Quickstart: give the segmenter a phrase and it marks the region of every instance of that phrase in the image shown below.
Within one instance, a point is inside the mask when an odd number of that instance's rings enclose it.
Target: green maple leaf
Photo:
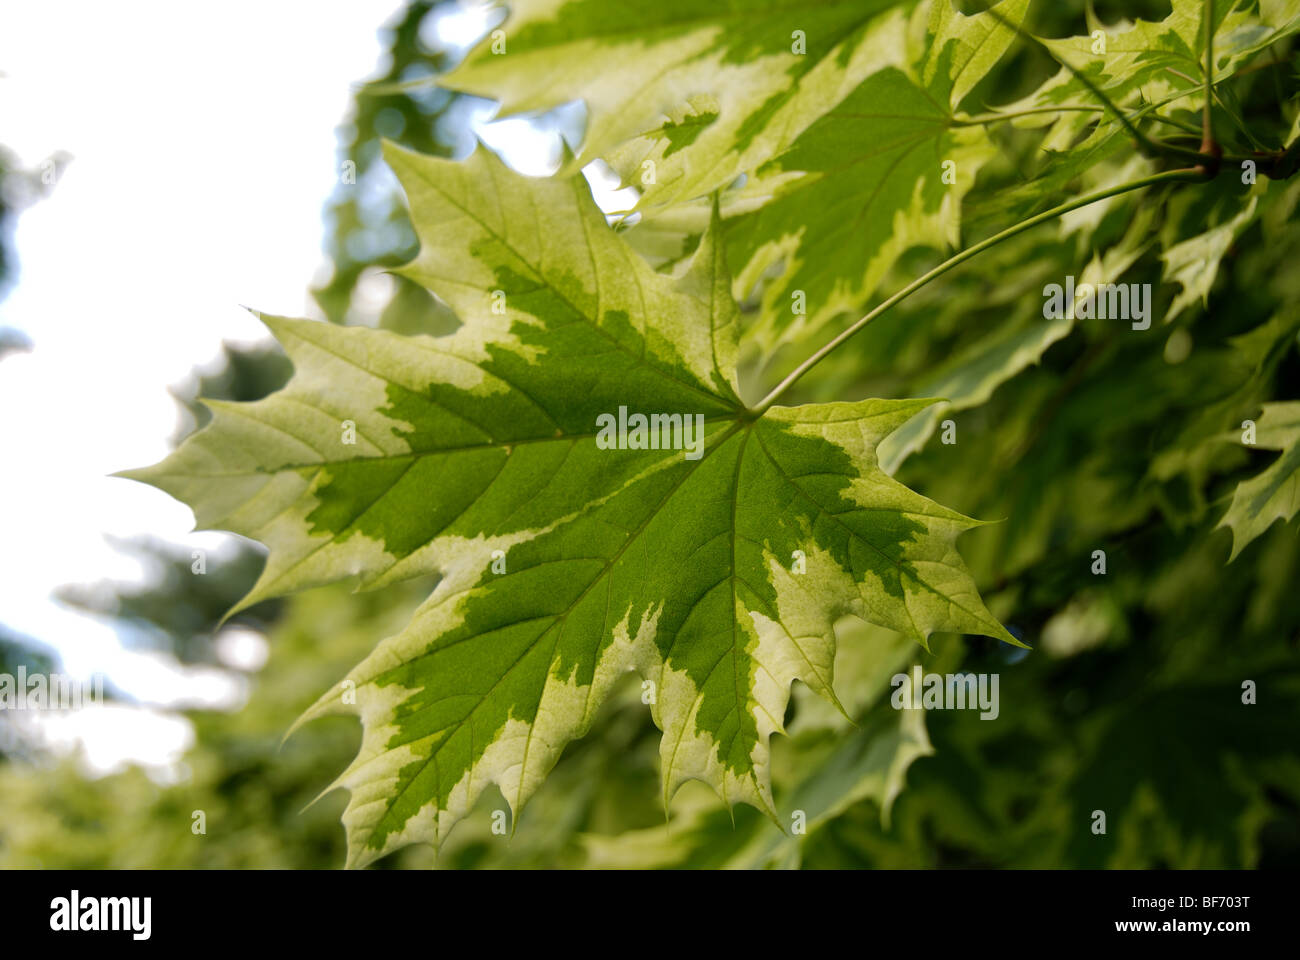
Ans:
[[[803,844],[819,827],[864,800],[877,808],[882,826],[888,828],[892,804],[902,790],[909,768],[918,758],[934,754],[926,731],[924,710],[893,710],[889,704],[894,674],[909,672],[916,659],[916,646],[900,635],[850,617],[837,624],[836,679],[846,687],[842,713],[801,685],[795,688],[795,719],[786,730],[800,754],[798,764],[785,764],[774,778],[777,797],[784,812],[802,811],[804,831],[790,834],[774,831],[758,817],[739,818],[696,793],[690,806],[682,802],[673,823],[607,836],[590,834],[582,838],[591,866],[647,869],[720,866],[747,869],[799,865]]]
[[[653,683],[652,716],[664,733],[661,751],[665,802],[685,779],[704,779],[725,798],[773,810],[767,773],[769,736],[781,728],[791,682],[797,678],[831,699],[835,619],[851,613],[921,642],[933,631],[971,632],[1016,642],[986,611],[953,543],[976,522],[927,500],[879,471],[874,446],[930,401],[880,400],[749,410],[738,401],[735,382],[736,312],[727,272],[710,233],[681,277],[657,275],[606,224],[582,179],[535,180],[513,174],[485,150],[458,164],[393,149],[385,154],[407,191],[423,251],[400,273],[439,295],[465,322],[455,333],[438,338],[267,317],[296,368],[286,389],[254,404],[213,404],[214,420],[160,464],[131,474],[191,504],[201,527],[233,530],[270,546],[266,569],[242,606],[279,593],[351,577],[366,588],[436,571],[442,580],[405,629],[386,640],[304,716],[356,712],[364,723],[361,753],[335,784],[351,791],[345,818],[352,864],[364,864],[406,843],[442,839],[492,782],[517,812],[571,740],[584,734],[611,685],[629,669]],[[670,449],[604,449],[597,420],[622,408],[641,414],[684,415],[702,421],[702,446]]]
[[[1247,189],[1231,177],[1214,184],[1196,195],[1175,199],[1169,203],[1168,220],[1162,232],[1164,279],[1179,283],[1181,288],[1164,315],[1164,322],[1170,322],[1190,306],[1207,303],[1223,258],[1242,233],[1254,223],[1258,216],[1260,199],[1270,188],[1269,180]]]
[[[1167,446],[1152,457],[1147,475],[1159,482],[1167,482],[1181,474],[1187,474],[1197,517],[1207,506],[1203,490],[1208,478],[1223,468],[1225,442],[1238,443],[1241,439],[1240,425],[1242,413],[1256,411],[1268,396],[1277,367],[1295,345],[1300,318],[1292,313],[1277,313],[1268,321],[1245,333],[1229,339],[1228,344],[1213,360],[1214,377],[1203,375],[1202,394],[1212,397],[1188,417]]]
[[[693,60],[689,83],[672,72],[674,83],[706,91],[676,108],[662,108],[669,120],[654,129],[622,143],[593,127],[581,156],[602,155],[629,182],[645,188],[638,207],[647,217],[633,232],[637,243],[650,234],[654,253],[670,262],[707,223],[708,207],[698,202],[692,216],[682,205],[752,170],[750,183],[727,198],[727,257],[737,274],[735,293],[742,297],[764,279],[764,321],[747,337],[753,347],[769,350],[814,330],[841,311],[860,308],[902,252],[914,245],[954,248],[960,241],[960,207],[980,168],[997,153],[985,127],[956,109],[1010,47],[1029,0],[1003,0],[992,14],[962,15],[943,0],[918,5],[905,20],[899,10],[871,22],[854,49],[873,56],[836,72],[834,87],[826,80],[827,61],[804,73],[811,57],[794,57],[788,74],[774,74],[786,84],[772,101],[781,105],[766,123],[772,132],[749,139],[737,126],[758,124],[745,110],[758,102],[752,83],[732,74],[736,66]],[[484,55],[477,61],[494,83],[469,86],[476,92],[503,97],[510,110],[520,109],[505,81],[523,83],[529,61]],[[586,97],[595,117],[606,116],[612,108],[599,106],[619,88],[605,75],[567,93]],[[665,41],[630,54],[652,74]],[[764,37],[780,36],[778,10],[765,10]],[[645,187],[639,178],[647,158],[655,163],[656,182]],[[576,45],[584,27],[574,18],[568,42]],[[616,76],[641,77],[621,61]],[[828,16],[837,3],[807,8]],[[548,86],[546,104],[562,99]],[[451,75],[452,86],[469,82],[460,74]],[[635,110],[643,110],[646,93],[638,93]],[[798,291],[802,305],[796,314],[791,297]],[[785,64],[783,48],[771,54]],[[683,21],[700,30],[696,18]]]
[[[1285,791],[1298,789],[1292,734],[1300,720],[1300,677],[1292,661],[1253,662],[1240,676],[1258,678],[1266,693],[1257,704],[1243,704],[1241,682],[1238,678],[1157,686],[1119,704],[1096,707],[1081,731],[1086,757],[1064,790],[1074,818],[1085,819],[1092,810],[1103,809],[1117,826],[1109,837],[1071,831],[1067,845],[1070,860],[1090,869],[1121,866],[1124,854],[1131,856],[1139,823],[1150,834],[1143,838],[1174,869],[1191,869],[1217,864],[1237,868],[1250,865],[1251,821],[1258,823],[1266,786]]]
[[[985,126],[969,121],[957,107],[994,66],[1016,37],[1012,25],[1023,20],[1029,0],[1004,0],[990,13],[967,16],[956,12],[947,0],[919,6],[908,25],[904,62],[886,67],[865,78],[856,89],[799,136],[784,153],[758,169],[740,197],[760,199],[758,210],[727,220],[728,260],[738,266],[738,291],[747,291],[779,265],[781,271],[764,286],[764,324],[754,333],[761,348],[771,349],[816,329],[840,312],[859,309],[903,252],[915,245],[946,249],[959,245],[961,204],[981,167],[997,153]],[[795,293],[803,294],[804,312],[795,312]]]
[[[596,157],[604,157],[629,182],[644,190],[640,206],[648,208],[710,194],[786,147],[791,139],[852,90],[862,78],[896,61],[903,34],[902,0],[733,0],[704,4],[689,0],[638,0],[617,4],[599,0],[519,0],[506,20],[504,53],[487,41],[441,81],[450,88],[502,101],[501,116],[545,110],[578,98],[585,102],[589,120],[582,149],[563,173],[570,173]]]
[[[1158,93],[1195,89],[1202,74],[1202,0],[1173,0],[1169,16],[1159,21],[1135,20],[1108,27],[1089,11],[1088,34],[1081,36],[1042,39],[1049,50],[1061,61],[1072,65],[1115,101],[1136,91],[1146,84],[1154,84]],[[1039,91],[1038,95],[1053,103],[1098,106],[1096,98],[1078,78],[1068,71],[1062,71]],[[1223,16],[1230,2],[1217,0],[1216,23],[1223,25]]]
[[[885,824],[893,801],[903,787],[909,767],[920,757],[934,755],[921,709],[874,714],[865,725],[846,734],[831,753],[792,787],[784,807],[803,812],[805,833],[787,834],[761,828],[750,818],[741,823],[713,806],[694,806],[673,824],[628,831],[615,836],[588,835],[582,838],[590,867],[649,869],[700,867],[742,869],[799,868],[804,843],[817,829],[860,802],[869,802],[878,809]]]
[[[1137,20],[1108,30],[1090,11],[1088,19],[1089,35],[1044,41],[1059,59],[1077,67],[1115,102],[1141,88],[1150,103],[1195,88],[1203,81],[1205,38],[1203,26],[1204,0],[1172,0],[1170,15],[1160,21]],[[1251,56],[1275,42],[1300,30],[1300,12],[1290,0],[1264,0],[1259,9],[1238,0],[1214,0],[1215,83],[1230,75]],[[1097,103],[1078,79],[1063,73],[1045,86],[1040,93],[1055,102]],[[1098,32],[1106,35],[1102,46]]]
[[[1145,115],[1176,110],[1198,111],[1202,105],[1205,53],[1202,0],[1172,0],[1170,15],[1159,22],[1139,20],[1108,26],[1088,12],[1088,35],[1056,39],[1044,37],[1041,41],[1064,67],[1023,100],[996,109],[1015,116],[1018,126],[1050,126],[1042,145],[1053,159],[1039,178],[1057,185],[1113,154],[1129,135],[1111,107],[1098,100],[1097,91],[1136,121]],[[1300,30],[1300,12],[1290,0],[1264,0],[1256,12],[1250,4],[1227,0],[1214,0],[1214,81],[1217,87],[1232,76],[1258,52]],[[1094,122],[1097,126],[1081,150],[1077,144],[1080,133]],[[1082,73],[1095,89],[1090,89],[1075,72]],[[1152,127],[1153,132],[1168,133],[1168,128]]]
[[[915,389],[921,394],[946,398],[924,410],[880,444],[876,455],[883,470],[892,476],[909,455],[921,449],[943,419],[951,413],[982,406],[998,388],[1029,367],[1040,362],[1045,351],[1074,331],[1075,321],[1073,311],[1065,311],[1061,317],[1044,317],[1038,297],[1041,287],[1022,283],[1003,283],[994,295],[1005,298],[1004,308],[1012,315],[1011,322],[979,337],[973,344],[919,379]],[[1094,257],[1081,272],[1079,282],[1093,285],[1117,281],[1135,263],[1150,242],[1151,215],[1139,209],[1120,241]],[[1014,269],[1012,258],[1025,256],[1022,250],[1006,249],[996,266],[1007,271]]]
[[[1300,401],[1266,403],[1256,425],[1255,446],[1268,450],[1281,451],[1281,455],[1263,472],[1237,486],[1228,510],[1218,526],[1232,529],[1233,543],[1230,560],[1235,559],[1245,546],[1259,536],[1278,518],[1288,521],[1300,510]]]

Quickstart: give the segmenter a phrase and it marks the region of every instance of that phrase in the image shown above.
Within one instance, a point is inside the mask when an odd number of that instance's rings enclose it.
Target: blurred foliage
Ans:
[[[11,150],[0,144],[0,300],[4,297],[17,279],[18,265],[13,245],[13,233],[17,218],[23,209],[43,193],[42,179],[39,173],[22,169],[17,158]],[[0,355],[4,349],[3,344],[13,341],[6,337],[0,340]],[[55,162],[53,157],[46,164]]]
[[[0,673],[13,674],[19,665],[25,666],[29,672],[43,672],[51,669],[54,662],[52,657],[40,651],[32,639],[15,633],[0,625]]]
[[[65,153],[59,152],[43,161],[38,170],[24,169],[13,152],[0,143],[0,300],[4,299],[18,279],[19,265],[13,245],[13,235],[18,217],[24,209],[48,193],[61,170],[72,159]],[[31,342],[21,331],[0,326],[0,360],[8,353],[31,350]]]
[[[211,420],[211,413],[202,403],[200,398],[241,402],[259,399],[283,387],[293,371],[289,360],[274,343],[248,346],[222,345],[221,354],[216,358],[217,372],[196,371],[186,383],[172,391],[173,396],[182,407],[185,414],[172,439],[173,444],[178,444],[184,437],[206,425]]]
[[[69,585],[56,592],[56,599],[68,606],[115,621],[138,635],[156,640],[156,646],[174,654],[182,663],[216,663],[211,640],[226,613],[246,594],[256,580],[264,561],[253,548],[235,543],[230,551],[210,558],[203,554],[204,574],[195,574],[196,551],[151,539],[109,540],[120,552],[140,558],[147,571],[144,585],[103,583],[91,586]],[[262,630],[279,618],[283,604],[276,600],[259,604],[233,616],[229,623]]]
[[[958,867],[1211,867],[1300,865],[1300,561],[1296,521],[1274,524],[1229,564],[1230,533],[1216,528],[1238,483],[1264,470],[1277,455],[1231,442],[1267,400],[1300,400],[1298,179],[1256,184],[1257,214],[1231,237],[1215,276],[1165,325],[1180,287],[1161,281],[1185,220],[1213,226],[1216,200],[1238,207],[1245,188],[1230,177],[1190,202],[1166,189],[1114,200],[1083,216],[1022,235],[948,275],[870,325],[799,385],[792,401],[940,395],[954,402],[897,454],[899,480],[969,515],[1000,521],[966,535],[961,548],[992,610],[1035,649],[1027,655],[976,638],[936,637],[930,652],[901,647],[881,630],[845,622],[835,675],[852,724],[800,687],[772,755],[778,809],[807,811],[807,836],[789,837],[746,806],[729,813],[709,791],[688,784],[665,816],[658,777],[657,735],[631,681],[609,702],[589,737],[571,747],[506,837],[492,831],[502,799],[490,791],[439,853],[410,848],[378,863],[383,867],[653,866]],[[431,584],[415,581],[369,594],[328,587],[248,611],[248,624],[267,631],[272,654],[238,713],[191,713],[198,735],[183,782],[164,787],[137,769],[87,782],[71,761],[0,762],[0,867],[336,867],[344,861],[341,793],[311,803],[355,754],[360,732],[349,718],[318,720],[279,743],[295,717],[380,638],[399,629]],[[395,183],[377,158],[381,135],[427,153],[450,154],[456,97],[429,87],[358,95],[356,115],[342,130],[342,159],[356,164],[356,184],[341,183],[329,206],[331,277],[314,295],[333,322],[373,321],[403,332],[442,332],[456,321],[425,293],[397,279],[371,317],[357,305],[365,275],[406,261],[415,247]],[[183,660],[206,661],[219,617],[256,577],[259,555],[246,545],[203,578],[190,576],[188,549],[137,544],[160,564],[152,588],[68,591],[79,606],[155,629]],[[1143,333],[1100,319],[1055,326],[1040,315],[1042,286],[1083,272],[1094,250],[1105,275],[1153,285],[1155,323]],[[963,669],[1000,674],[1000,723],[964,712],[898,713],[887,705],[887,676],[917,661],[933,673]],[[1011,222],[1016,188],[1048,162],[1021,129],[1006,124],[966,215],[970,242]],[[1232,83],[1232,112],[1254,130],[1296,115],[1297,76],[1284,43]],[[288,366],[276,351],[228,351],[221,371],[181,393],[201,426],[197,395],[251,400],[283,384]],[[420,40],[434,4],[418,2],[396,17],[381,83],[401,83],[447,69],[450,55]],[[991,104],[1024,97],[1055,70],[1041,49],[1021,45],[976,95]],[[1083,31],[1083,2],[1036,4],[1034,32],[1055,37]],[[1062,180],[1061,192],[1117,179],[1126,150]],[[1100,20],[1164,16],[1167,3],[1097,2]],[[883,289],[895,290],[937,261],[919,249],[903,257]],[[0,672],[33,655],[18,638],[0,638]],[[945,417],[956,422],[957,443],[942,444],[934,427]],[[1091,833],[1093,810],[1107,812],[1107,835]],[[207,813],[207,835],[191,833],[193,811]],[[1255,683],[1257,704],[1242,706],[1244,682]],[[1106,574],[1093,574],[1095,550],[1105,551]],[[766,358],[775,374],[799,358]]]
[[[446,156],[452,151],[445,122],[457,96],[431,84],[396,90],[391,88],[442,73],[449,65],[449,52],[432,44],[434,19],[447,12],[448,5],[419,0],[402,9],[386,31],[387,49],[382,75],[358,91],[354,116],[340,128],[340,181],[326,209],[327,236],[326,251],[332,265],[329,279],[312,291],[324,314],[334,322],[374,322],[357,293],[364,277],[385,276],[396,291],[384,309],[385,326],[403,332],[419,332],[426,313],[438,311],[433,299],[419,285],[379,271],[406,263],[419,249],[400,189],[380,156],[380,143],[385,137],[427,154]]]
[[[281,738],[294,718],[372,642],[371,629],[396,629],[411,610],[420,585],[408,584],[402,591],[358,596],[327,590],[296,598],[276,635],[267,666],[254,676],[249,703],[236,713],[194,713],[198,745],[185,756],[185,779],[173,786],[159,785],[138,768],[87,782],[71,760],[32,766],[0,765],[0,865],[9,867],[82,868],[311,868],[337,865],[343,856],[342,796],[330,796],[311,806],[328,770],[347,761],[360,738],[347,722],[312,725],[281,746]],[[206,834],[193,833],[198,811],[204,813]]]

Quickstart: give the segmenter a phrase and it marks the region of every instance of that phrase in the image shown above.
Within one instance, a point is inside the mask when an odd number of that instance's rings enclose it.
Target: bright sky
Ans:
[[[105,542],[105,535],[150,536],[217,551],[224,537],[192,534],[192,512],[154,489],[107,475],[162,458],[178,412],[166,389],[219,352],[221,342],[261,339],[263,328],[240,304],[287,315],[314,315],[306,290],[322,265],[322,207],[339,179],[335,126],[347,119],[352,84],[373,75],[383,51],[375,31],[401,7],[397,0],[233,0],[217,4],[30,0],[0,4],[0,138],[30,168],[61,149],[74,157],[48,197],[21,215],[15,237],[22,277],[0,308],[0,324],[24,331],[35,350],[0,360],[0,409],[6,422],[0,469],[0,623],[54,646],[71,675],[107,672],[120,688],[147,704],[236,704],[242,695],[241,678],[223,670],[179,668],[168,656],[124,650],[108,626],[58,606],[49,595],[60,584],[139,579],[143,571]],[[158,713],[153,736],[141,732],[139,710],[119,727],[119,756],[165,763],[188,745],[171,718]],[[477,16],[468,15],[437,31],[453,41],[473,41]],[[112,766],[114,750],[82,737],[100,768]],[[106,716],[92,721],[102,737]]]

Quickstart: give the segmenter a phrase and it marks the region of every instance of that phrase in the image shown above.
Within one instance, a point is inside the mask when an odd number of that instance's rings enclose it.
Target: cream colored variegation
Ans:
[[[615,685],[631,671],[654,689],[644,706],[663,733],[660,751],[666,807],[683,782],[700,779],[730,804],[744,801],[777,818],[769,771],[772,734],[781,733],[793,683],[798,679],[834,704],[835,621],[850,613],[922,643],[935,630],[978,632],[1015,642],[984,608],[953,544],[974,522],[927,500],[883,474],[875,445],[929,402],[881,400],[750,410],[738,398],[736,367],[739,314],[718,233],[719,209],[691,261],[671,276],[656,273],[606,224],[582,180],[540,180],[514,175],[485,150],[460,164],[389,149],[388,158],[406,186],[422,251],[402,272],[453,307],[463,325],[437,339],[293,320],[267,319],[296,366],[288,387],[257,403],[214,406],[214,420],[159,466],[132,473],[194,503],[199,521],[259,538],[270,547],[266,570],[244,603],[343,578],[372,589],[425,573],[441,579],[406,627],[378,646],[299,719],[354,712],[363,724],[361,751],[333,785],[347,789],[348,864],[360,867],[410,842],[440,843],[494,785],[517,816],[571,741],[588,733]],[[601,445],[595,424],[618,409],[703,417],[705,436],[698,458],[686,450]],[[805,560],[800,573],[785,566],[797,550]]]

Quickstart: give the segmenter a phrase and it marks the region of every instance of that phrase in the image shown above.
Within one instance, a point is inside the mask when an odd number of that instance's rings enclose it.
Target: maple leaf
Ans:
[[[739,402],[735,378],[737,311],[723,257],[710,232],[680,277],[657,274],[607,225],[582,178],[535,180],[514,174],[484,149],[459,164],[388,148],[385,156],[406,188],[422,251],[400,274],[439,295],[464,322],[454,333],[438,338],[265,317],[296,366],[285,389],[253,404],[213,403],[214,420],[158,466],[128,473],[190,503],[201,526],[229,529],[269,545],[267,568],[241,607],[272,595],[350,577],[369,588],[432,572],[442,580],[405,629],[384,641],[303,717],[354,711],[363,721],[361,753],[335,784],[351,791],[346,814],[351,865],[362,865],[408,842],[439,842],[493,782],[517,813],[571,740],[586,733],[613,683],[630,669],[644,677],[659,728],[665,803],[687,778],[707,781],[729,802],[743,801],[772,812],[767,743],[782,721],[794,678],[833,700],[834,621],[850,613],[923,643],[933,631],[979,633],[1016,643],[986,610],[953,544],[975,522],[892,481],[876,465],[875,445],[931,401],[881,399],[750,410]],[[636,416],[678,417],[671,429],[638,430]]]
[[[1159,22],[1139,20],[1107,26],[1089,11],[1087,35],[1039,40],[1063,67],[1024,99],[995,108],[1022,127],[1048,126],[1041,145],[1050,162],[1022,191],[1031,203],[1046,188],[1058,188],[1077,175],[1120,151],[1130,134],[1116,112],[1117,108],[1131,124],[1159,117],[1165,125],[1173,121],[1166,115],[1178,110],[1198,111],[1203,104],[1205,40],[1203,0],[1171,0],[1171,14]],[[1216,0],[1214,12],[1215,63],[1213,80],[1218,90],[1258,52],[1300,30],[1300,12],[1287,0],[1264,0],[1257,13],[1248,5]],[[1083,143],[1078,142],[1082,131],[1096,124]]]
[[[1149,103],[1159,103],[1197,89],[1203,81],[1205,38],[1203,0],[1171,0],[1171,13],[1161,21],[1136,20],[1107,29],[1090,11],[1087,35],[1043,41],[1058,59],[1075,67],[1116,104],[1140,91]],[[1233,74],[1250,56],[1300,29],[1300,12],[1287,0],[1264,0],[1258,11],[1235,0],[1214,0],[1215,83]],[[1056,105],[1098,105],[1085,84],[1065,69],[1033,96],[1041,102]]]
[[[1235,559],[1245,546],[1260,535],[1278,518],[1288,521],[1300,510],[1300,401],[1266,403],[1257,423],[1254,445],[1267,450],[1281,451],[1281,455],[1266,469],[1256,476],[1239,484],[1234,492],[1231,503],[1219,526],[1232,529],[1233,543],[1230,560]]]
[[[915,245],[947,250],[959,246],[962,202],[983,165],[997,153],[985,127],[957,109],[1009,48],[1029,0],[1004,0],[989,12],[966,17],[942,0],[917,7],[910,19],[902,62],[876,71],[795,140],[785,152],[758,168],[735,202],[758,207],[726,222],[729,260],[737,269],[737,293],[747,293],[763,279],[763,321],[752,333],[760,348],[768,351],[819,329],[839,312],[861,308],[902,253]]]
[[[672,4],[618,11],[578,1],[560,4],[523,4],[512,18],[504,57],[485,47],[445,79],[446,86],[502,100],[504,114],[544,109],[574,98],[583,98],[592,119],[576,164],[600,156],[641,193],[642,235],[663,215],[679,219],[682,205],[749,175],[751,181],[727,202],[727,257],[736,275],[736,296],[743,296],[766,276],[763,323],[748,337],[758,349],[770,350],[863,303],[901,253],[914,244],[950,249],[959,243],[961,202],[983,164],[997,153],[983,125],[971,122],[956,108],[1010,47],[1029,0],[1002,0],[992,14],[963,15],[946,0],[909,5],[821,3],[747,3],[679,10]],[[810,46],[805,54],[792,54],[785,27],[802,32]],[[668,241],[669,248],[689,247],[689,230]],[[698,205],[696,237],[707,221],[707,206]],[[569,66],[557,77],[553,68],[558,56]],[[636,22],[635,33],[619,26]]]
[[[855,88],[863,78],[898,60],[904,25],[901,0],[745,0],[703,4],[688,0],[634,0],[614,5],[601,0],[522,0],[512,4],[504,29],[504,48],[485,42],[441,82],[450,88],[501,101],[500,117],[545,110],[579,98],[587,107],[588,127],[581,150],[562,172],[569,174],[596,157],[605,157],[625,180],[643,189],[642,207],[653,207],[710,194],[786,147],[792,138]]]

